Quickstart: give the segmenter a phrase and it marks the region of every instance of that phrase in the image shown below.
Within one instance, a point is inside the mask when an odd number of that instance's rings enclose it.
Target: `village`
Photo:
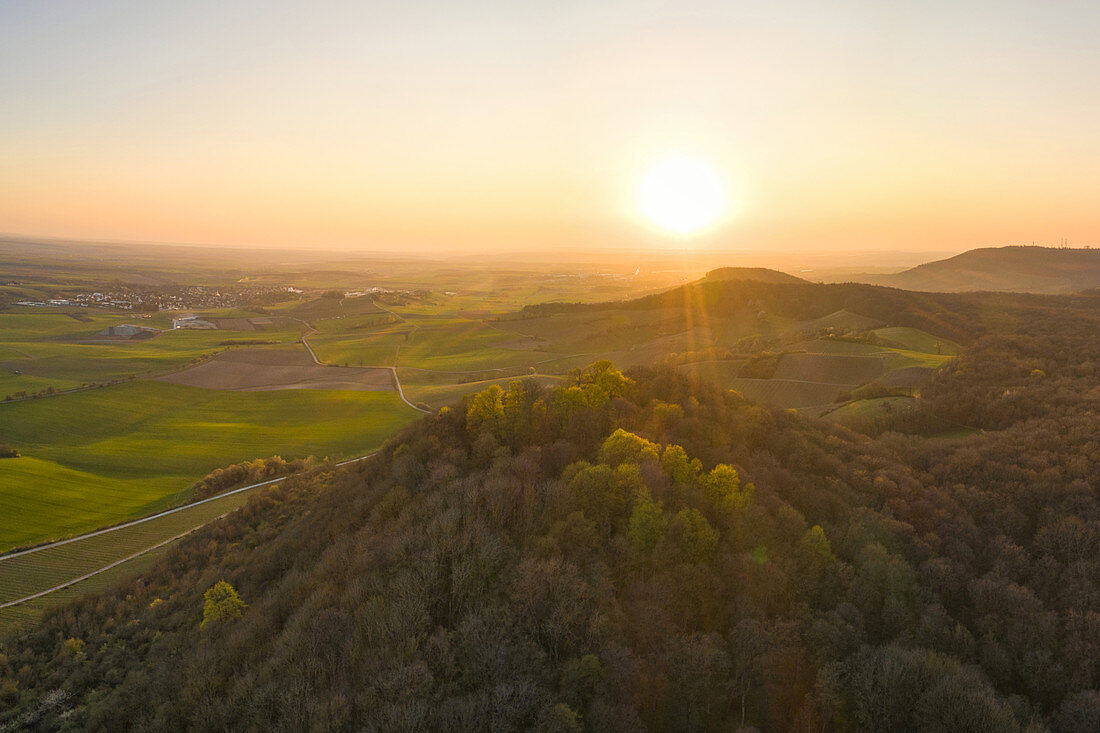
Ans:
[[[283,299],[287,293],[300,294],[300,289],[284,286],[253,286],[233,288],[193,285],[163,288],[141,288],[125,285],[110,288],[66,294],[62,297],[38,300],[25,299],[16,301],[15,305],[31,307],[89,307],[146,312],[239,307]]]

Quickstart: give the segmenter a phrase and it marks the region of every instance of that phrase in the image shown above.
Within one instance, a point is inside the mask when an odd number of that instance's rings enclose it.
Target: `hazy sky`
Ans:
[[[736,211],[690,245],[755,250],[954,249],[1027,242],[1100,245],[1100,2],[869,0],[661,2],[253,2],[192,0],[188,3],[3,0],[0,4],[0,231],[73,237],[260,245],[453,250],[679,244],[651,227],[634,210],[637,183],[651,164],[675,153],[707,161],[724,181]]]

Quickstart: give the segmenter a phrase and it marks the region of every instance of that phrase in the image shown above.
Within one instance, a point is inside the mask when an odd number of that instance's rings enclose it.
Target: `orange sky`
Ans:
[[[869,0],[669,3],[641,2],[476,3],[302,3],[197,2],[170,8],[147,2],[4,3],[0,14],[0,231],[65,237],[435,252],[543,247],[678,246],[683,243],[648,226],[633,206],[638,182],[650,164],[684,152],[708,162],[726,182],[735,212],[686,246],[743,250],[962,249],[1022,242],[1100,244],[1095,172],[1100,169],[1100,13],[1094,3],[975,2],[883,3]]]

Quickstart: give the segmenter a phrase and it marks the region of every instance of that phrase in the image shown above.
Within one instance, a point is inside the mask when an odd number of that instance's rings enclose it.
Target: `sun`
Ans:
[[[644,176],[639,187],[638,206],[642,214],[659,227],[681,234],[688,234],[706,227],[714,222],[723,211],[725,204],[725,193],[721,181],[711,168],[698,160],[686,157],[677,157],[667,159],[655,165]]]

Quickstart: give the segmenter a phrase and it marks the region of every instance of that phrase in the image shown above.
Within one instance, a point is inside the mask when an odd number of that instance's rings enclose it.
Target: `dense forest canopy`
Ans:
[[[196,533],[138,579],[57,610],[0,646],[0,728],[46,730],[687,730],[1096,731],[1100,722],[1100,299],[920,295],[904,304],[896,291],[828,286],[825,308],[850,307],[852,297],[952,326],[968,348],[928,385],[920,411],[963,427],[954,435],[931,437],[911,415],[874,438],[794,414],[772,411],[665,367],[621,372],[605,361],[575,372],[566,386],[552,389],[527,380],[487,390],[412,425],[369,462],[293,478],[254,497],[244,508]],[[710,308],[739,296],[778,304],[796,286],[756,284],[751,297],[716,282],[690,290]]]

